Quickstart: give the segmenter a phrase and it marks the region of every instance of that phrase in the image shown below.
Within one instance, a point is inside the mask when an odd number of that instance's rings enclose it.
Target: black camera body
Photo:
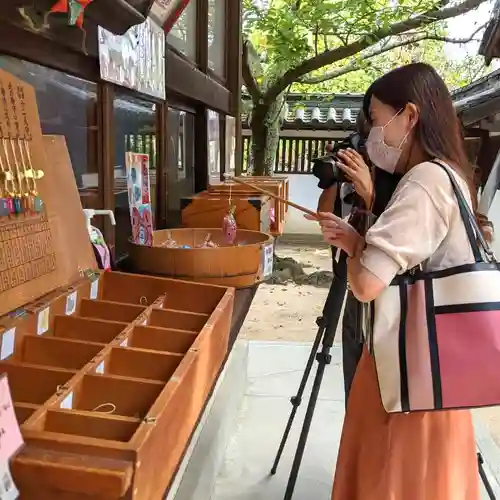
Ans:
[[[365,151],[365,141],[363,136],[356,132],[344,139],[335,143],[332,151],[325,155],[312,160],[313,166],[312,171],[313,175],[319,179],[318,187],[321,189],[327,189],[337,183],[350,182],[346,175],[337,165],[338,158],[337,154],[339,150],[351,148],[363,155]]]

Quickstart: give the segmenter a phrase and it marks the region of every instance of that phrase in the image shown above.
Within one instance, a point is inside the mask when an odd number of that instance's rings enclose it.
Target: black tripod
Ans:
[[[297,394],[290,399],[293,407],[280,444],[272,469],[271,474],[275,474],[298,409],[301,403],[305,388],[315,359],[319,362],[312,388],[311,393],[288,482],[284,500],[291,500],[294,490],[310,428],[326,366],[331,363],[331,352],[347,289],[347,277],[346,254],[341,252],[338,263],[335,267],[335,275],[332,283],[323,309],[322,316],[317,319],[318,331],[311,350]],[[321,351],[317,352],[321,343],[322,345]]]
[[[299,407],[315,360],[318,362],[318,368],[314,379],[310,397],[285,493],[284,500],[291,500],[293,495],[307,440],[319,393],[326,366],[332,361],[330,351],[333,344],[347,290],[347,270],[345,253],[341,252],[339,261],[335,267],[335,276],[329,291],[321,317],[317,318],[318,330],[296,395],[291,398],[292,409],[271,471],[272,475],[276,474],[278,466]],[[487,492],[490,500],[497,500],[494,492],[484,470],[483,465],[484,461],[480,453],[477,453],[479,474]],[[322,345],[321,351],[317,352],[321,343]]]

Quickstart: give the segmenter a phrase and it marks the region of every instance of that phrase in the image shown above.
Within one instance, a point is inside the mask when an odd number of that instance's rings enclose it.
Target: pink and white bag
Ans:
[[[440,163],[434,162],[447,172],[458,202],[460,212],[476,262],[434,272],[425,272],[418,268],[395,278],[391,284],[372,305],[372,331],[367,340],[368,347],[374,357],[383,407],[389,413],[459,409],[500,405],[500,265],[483,237],[470,207],[450,169]]]

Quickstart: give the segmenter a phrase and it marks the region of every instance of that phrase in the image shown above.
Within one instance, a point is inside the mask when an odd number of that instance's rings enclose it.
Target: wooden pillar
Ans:
[[[99,131],[98,152],[99,150],[98,176],[100,200],[100,208],[105,209],[114,210],[115,206],[114,183],[115,150],[114,123],[114,114],[113,110],[114,96],[114,88],[112,84],[105,82],[101,82],[98,86]],[[115,231],[108,218],[105,218],[103,224],[104,232],[104,236],[108,244],[114,253],[115,238]]]
[[[196,193],[200,192],[207,189],[209,177],[208,164],[208,115],[206,108],[199,106],[196,112],[195,119],[195,166],[194,170],[195,177],[194,188]]]
[[[197,106],[195,121],[195,142],[196,146],[195,151],[195,180],[194,184],[195,192],[199,192],[207,189],[209,176],[208,169],[208,120],[206,106]],[[208,0],[192,0],[197,2],[196,39],[197,39],[196,56],[198,67],[202,72],[206,74],[208,70]]]
[[[197,42],[196,51],[196,57],[199,69],[205,73],[207,73],[208,67],[208,0],[191,0],[197,2],[196,23],[196,38]]]
[[[220,160],[220,180],[222,181],[226,180],[224,175],[229,169],[226,160],[227,157],[226,152],[227,145],[226,142],[227,138],[226,137],[226,119],[225,115],[219,114],[219,126]]]
[[[226,76],[227,86],[231,93],[231,114],[236,118],[235,131],[236,142],[235,155],[235,174],[240,175],[242,171],[242,152],[243,142],[242,138],[241,115],[242,57],[242,0],[226,0],[227,31],[226,50]]]
[[[157,104],[157,147],[156,180],[156,229],[162,229],[166,227],[167,221],[167,191],[168,187],[167,158],[168,137],[167,120],[168,107],[166,102]]]

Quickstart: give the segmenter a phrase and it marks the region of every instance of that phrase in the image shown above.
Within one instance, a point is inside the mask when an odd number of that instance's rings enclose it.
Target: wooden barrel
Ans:
[[[137,272],[200,282],[240,288],[250,287],[266,279],[272,274],[273,266],[273,254],[274,240],[271,235],[259,232],[238,229],[234,245],[227,245],[223,239],[222,229],[181,228],[177,229],[154,231],[153,246],[149,247],[130,243],[130,249],[129,254],[134,268]],[[179,246],[184,245],[191,248],[169,248],[162,246],[170,236]],[[210,233],[211,241],[220,246],[213,248],[196,248],[206,240]]]

